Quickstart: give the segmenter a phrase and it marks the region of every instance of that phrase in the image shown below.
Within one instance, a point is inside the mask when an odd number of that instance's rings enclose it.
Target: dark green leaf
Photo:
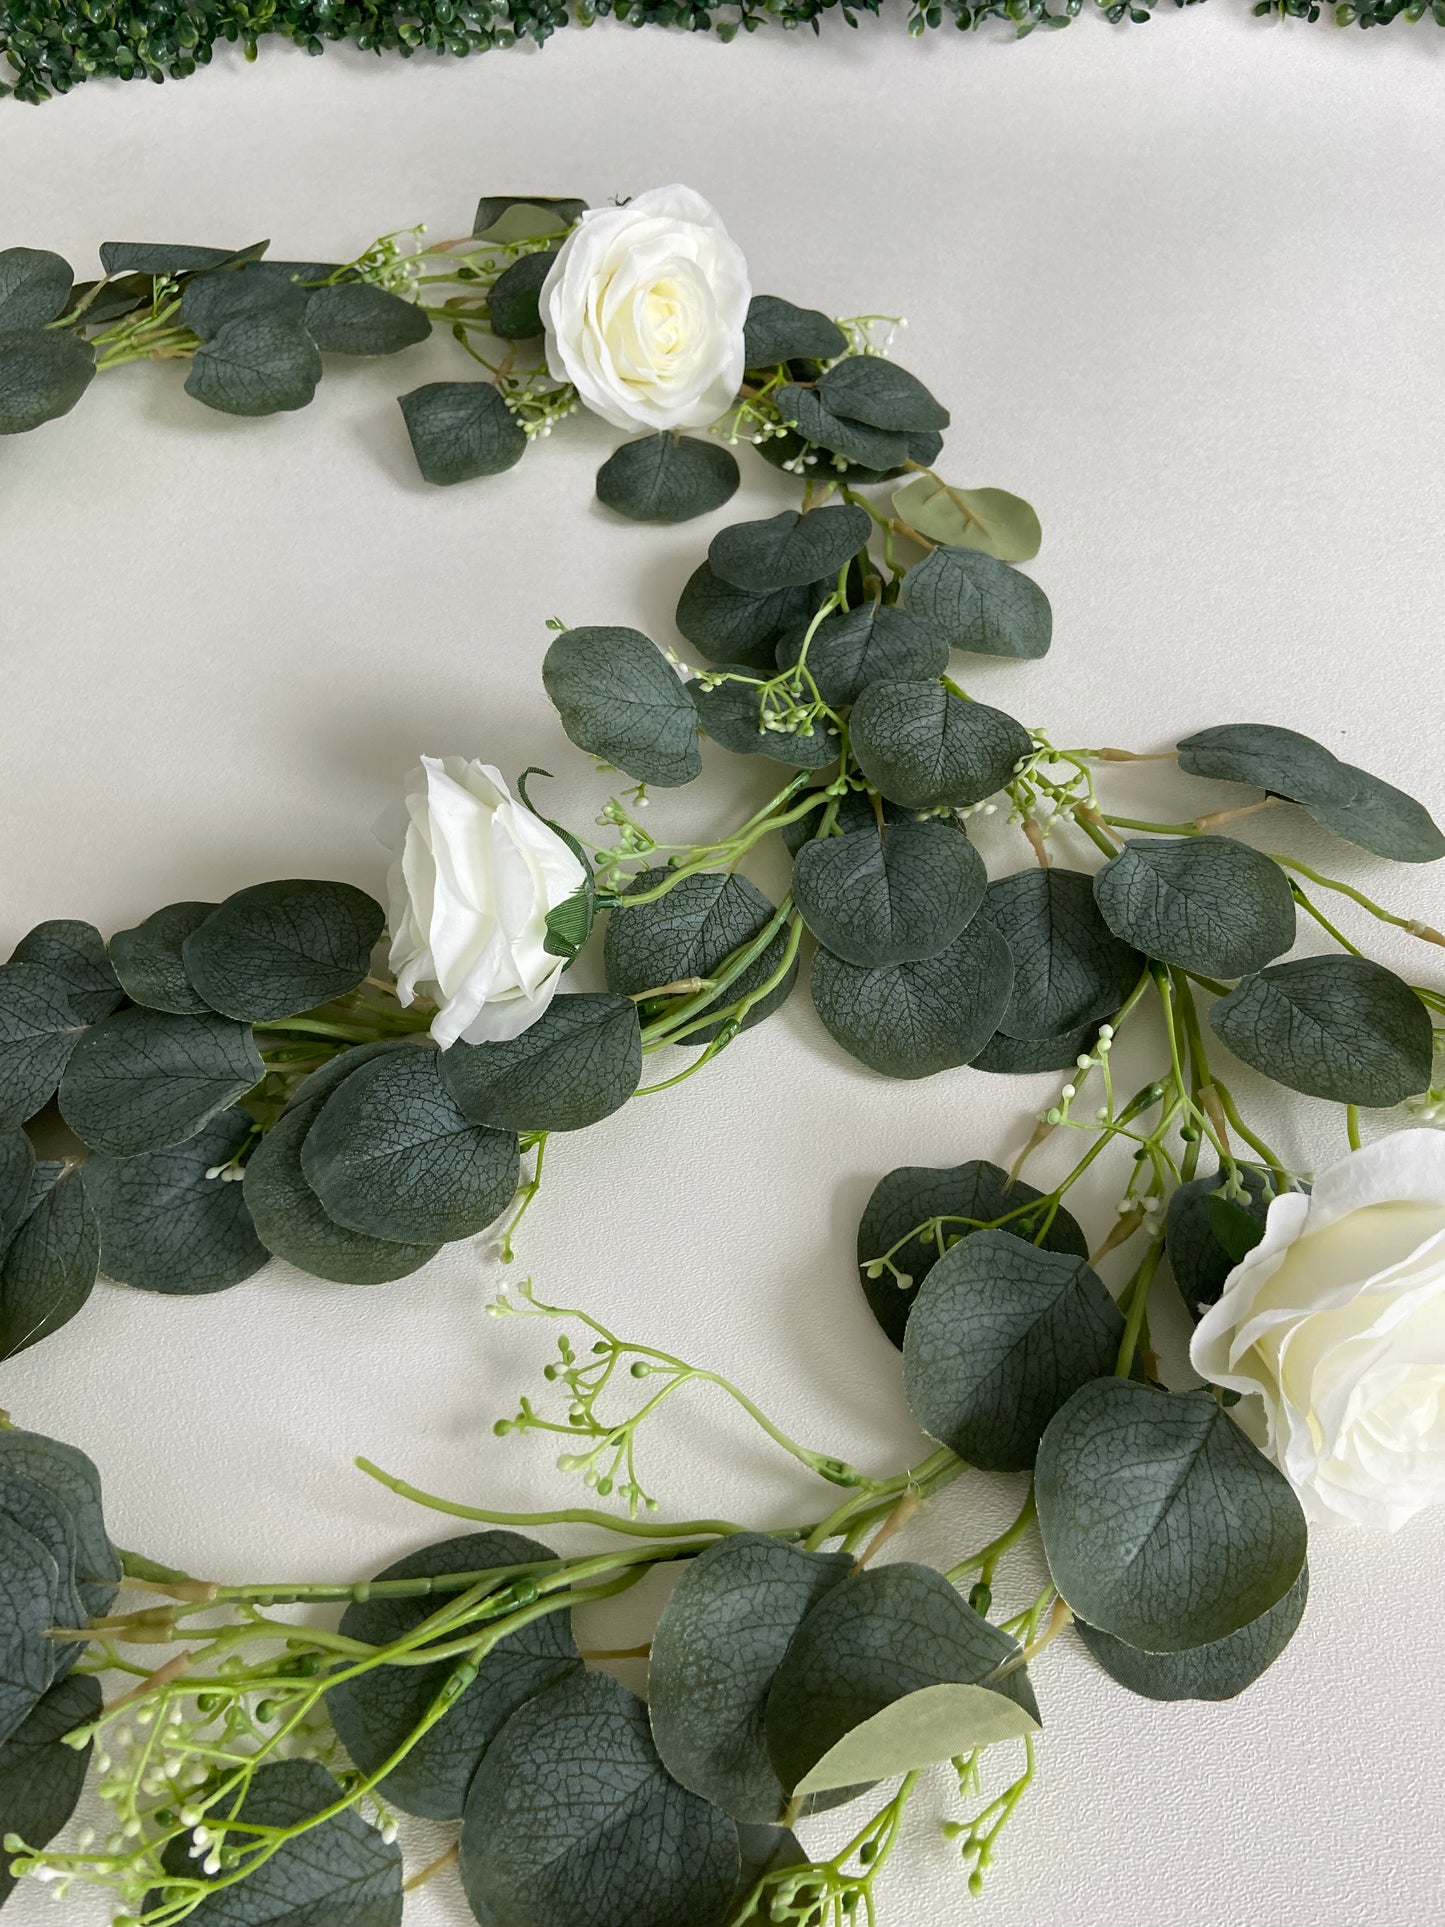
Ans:
[[[383,910],[367,893],[344,883],[295,879],[256,885],[232,894],[182,941],[183,965],[194,987],[212,1009],[248,1022],[264,1023],[295,1015],[354,989],[368,974],[371,953],[385,926]]]
[[[1180,768],[1187,774],[1250,785],[1308,806],[1331,798],[1347,803],[1354,789],[1344,765],[1326,747],[1296,731],[1270,724],[1234,724],[1204,729],[1182,740],[1178,746]]]
[[[186,901],[167,906],[152,914],[136,927],[113,934],[108,947],[110,962],[127,996],[135,1003],[172,1014],[196,1015],[210,1008],[192,985],[183,960],[184,941],[218,906],[213,902]]]
[[[109,1014],[121,1000],[122,991],[98,931],[90,924],[75,920],[53,920],[39,924],[24,936],[13,951],[12,961],[36,965],[48,971],[60,983],[74,1011],[89,1024]]]
[[[947,949],[926,960],[875,967],[852,964],[820,948],[814,960],[811,983],[814,1002],[824,1026],[844,1049],[871,1069],[892,1077],[917,1078],[969,1063],[993,1034],[1009,998],[1014,971],[1007,947],[991,923],[977,915]]]
[[[694,779],[701,771],[701,756],[697,739],[698,718],[693,700],[659,649],[636,629],[618,627],[584,627],[564,631],[551,643],[543,664],[543,682],[570,739],[582,749],[639,780],[660,787],[677,787]]]
[[[1166,1252],[1183,1300],[1193,1317],[1218,1299],[1229,1273],[1240,1260],[1219,1239],[1213,1206],[1222,1202],[1223,1177],[1217,1172],[1179,1185],[1170,1195],[1166,1218]],[[1233,1201],[1230,1208],[1262,1231],[1268,1208],[1275,1194],[1265,1174],[1244,1166],[1240,1172],[1249,1194],[1246,1201]]]
[[[818,379],[818,392],[833,413],[885,430],[917,433],[946,429],[952,417],[915,376],[879,355],[856,355],[840,360]]]
[[[1318,822],[1337,835],[1370,852],[1398,862],[1433,862],[1445,855],[1445,837],[1424,806],[1404,792],[1357,766],[1341,765],[1354,787],[1348,802],[1337,801],[1333,796],[1315,801],[1308,808]]]
[[[579,1673],[531,1700],[513,1715],[482,1759],[468,1797],[461,1841],[461,1880],[480,1927],[667,1927],[721,1927],[739,1879],[740,1855],[735,1825],[724,1813],[672,1781],[656,1753],[643,1703],[603,1673]]]
[[[1210,1009],[1210,1023],[1227,1046],[1247,1064],[1290,1089],[1344,1103],[1384,1108],[1425,1090],[1431,1082],[1432,1030],[1427,1010],[1402,978],[1369,960],[1351,955],[1328,955],[1279,964],[1245,980]]]
[[[1099,1026],[1095,1021],[1055,1037],[1020,1039],[999,1031],[972,1061],[972,1069],[999,1075],[1034,1075],[1075,1067],[1078,1057],[1089,1052],[1097,1036]]]
[[[0,1510],[11,1522],[33,1537],[55,1563],[58,1572],[53,1603],[52,1629],[79,1629],[86,1619],[86,1610],[78,1589],[76,1567],[77,1547],[75,1522],[62,1500],[47,1487],[11,1467],[0,1478]],[[67,1676],[83,1649],[83,1640],[53,1643],[56,1677]]]
[[[737,524],[719,532],[710,545],[708,559],[714,573],[736,586],[756,591],[771,591],[810,584],[835,576],[867,543],[872,525],[865,510],[851,505],[839,505],[798,512],[789,510],[768,519]]]
[[[0,1358],[10,1358],[58,1330],[82,1309],[95,1283],[100,1251],[99,1230],[77,1168],[63,1174],[19,1227],[0,1266]]]
[[[16,246],[0,251],[0,332],[44,326],[64,314],[70,302],[73,274],[68,262],[53,252]]]
[[[604,506],[633,520],[650,523],[681,523],[721,507],[735,493],[740,478],[736,461],[728,449],[716,442],[666,431],[622,444],[597,472],[596,493]]]
[[[367,1044],[347,1046],[302,1080],[287,1102],[287,1110],[329,1095],[346,1078],[361,1066],[393,1051],[434,1048],[429,1039],[412,1036],[378,1040]]]
[[[931,1269],[909,1316],[904,1352],[905,1392],[919,1427],[967,1461],[990,1471],[1031,1469],[1040,1438],[1056,1411],[1085,1383],[1111,1370],[1124,1334],[1124,1319],[1101,1280],[1083,1259],[1042,1250],[1006,1229],[979,1230],[953,1247]]]
[[[557,258],[556,251],[544,250],[522,255],[498,277],[489,290],[486,299],[491,332],[502,340],[524,340],[536,338],[545,332],[539,308],[539,293]]]
[[[460,1819],[478,1762],[506,1720],[529,1699],[581,1670],[568,1612],[561,1610],[537,1619],[499,1641],[482,1660],[473,1680],[379,1786],[381,1797],[403,1811],[433,1819]],[[367,1774],[376,1772],[416,1730],[456,1664],[455,1659],[422,1666],[382,1666],[341,1683],[327,1694],[326,1708],[353,1763]],[[455,1537],[424,1548],[386,1567],[375,1579],[385,1582],[448,1574],[483,1574],[491,1569],[553,1560],[556,1555],[546,1545],[510,1532],[495,1531]],[[345,1637],[385,1647],[407,1636],[446,1601],[441,1593],[414,1597],[375,1596],[348,1606],[339,1626]]]
[[[825,361],[847,353],[848,341],[842,330],[821,311],[801,308],[780,297],[754,294],[749,305],[744,332],[746,366],[752,369],[774,367],[798,359]]]
[[[243,1194],[262,1244],[274,1255],[312,1275],[343,1284],[366,1285],[385,1283],[413,1273],[435,1256],[441,1243],[408,1243],[373,1237],[345,1228],[332,1219],[304,1177],[300,1158],[305,1139],[325,1100],[321,1096],[292,1106],[270,1130],[246,1164]]]
[[[59,1101],[63,1118],[90,1149],[122,1157],[179,1144],[195,1134],[217,1112],[234,1103],[260,1081],[265,1069],[248,1027],[219,1015],[179,1016],[128,1006],[91,1029],[76,1048],[61,1082]]]
[[[92,1461],[75,1447],[33,1432],[0,1428],[0,1479],[17,1472],[46,1487],[66,1506],[76,1526],[76,1578],[86,1611],[92,1618],[107,1615],[115,1598],[121,1574],[120,1560],[105,1531],[100,1477]]]
[[[1294,943],[1296,919],[1294,901],[1285,873],[1267,856],[1229,837],[1203,836],[1174,839],[1135,838],[1094,877],[1094,896],[1105,922],[1118,938],[1149,957],[1188,970],[1231,979],[1260,970]]]
[[[101,245],[99,252],[102,267],[107,275],[138,273],[153,277],[170,276],[213,269],[255,254],[268,244],[262,243],[250,248],[239,250],[180,244],[107,242]]]
[[[1119,1378],[1101,1378],[1077,1392],[1052,1421],[1039,1448],[1035,1489],[1045,1548],[1054,1582],[1075,1613],[1093,1626],[1151,1652],[1178,1652],[1226,1638],[1266,1613],[1293,1587],[1304,1563],[1307,1526],[1290,1485],[1205,1390],[1178,1394]]]
[[[503,1043],[455,1044],[441,1056],[442,1082],[463,1113],[474,1122],[512,1131],[576,1130],[591,1125],[615,1112],[634,1093],[642,1074],[641,1039],[636,1007],[629,997],[584,993],[555,997],[543,1016],[515,1039]]]
[[[357,356],[390,355],[427,339],[432,331],[431,320],[418,304],[370,283],[336,283],[311,290],[304,311],[305,330],[321,352]]]
[[[587,202],[575,198],[503,195],[481,197],[474,220],[473,234],[504,245],[519,241],[561,237],[587,210]]]
[[[520,460],[527,448],[527,435],[491,380],[428,383],[398,399],[421,475],[429,482],[441,487],[506,471]]]
[[[776,916],[775,906],[747,879],[736,874],[698,873],[679,880],[658,900],[631,908],[615,908],[610,915],[603,951],[608,988],[629,998],[686,979],[717,977],[731,956],[757,938]],[[781,965],[787,937],[782,929],[763,951],[728,987],[720,1001],[724,1008],[759,988]],[[741,1026],[744,1030],[762,1021],[781,1005],[793,987],[797,971],[791,969],[785,979],[749,1010]],[[641,873],[629,888],[641,894],[668,880],[669,872],[662,867]],[[690,1032],[683,1041],[690,1046],[706,1044],[716,1035],[718,1025],[710,1024]]]
[[[1012,717],[988,705],[964,700],[937,681],[870,683],[860,694],[851,715],[851,744],[858,763],[871,785],[896,802],[913,809],[957,808],[979,802],[1011,782],[1017,763],[1032,751],[1031,737]]]
[[[870,601],[849,611],[828,615],[817,625],[807,646],[806,665],[822,700],[834,708],[854,702],[868,684],[875,682],[925,682],[940,676],[948,664],[948,646],[939,632],[907,609]],[[805,628],[788,634],[777,648],[777,664],[784,669],[793,668],[802,657]]]
[[[256,1235],[239,1183],[207,1175],[217,1167],[227,1168],[252,1135],[252,1120],[240,1111],[228,1110],[213,1118],[196,1136],[172,1148],[126,1158],[93,1155],[83,1166],[84,1185],[100,1229],[100,1270],[110,1279],[145,1290],[171,1294],[199,1294],[225,1290],[257,1272],[269,1256]]]
[[[814,1553],[748,1532],[709,1546],[685,1571],[654,1633],[649,1674],[651,1730],[663,1763],[676,1780],[741,1821],[775,1822],[787,1802],[769,1757],[765,1728],[768,1692],[795,1632],[822,1595],[854,1569],[851,1558]]]
[[[1035,659],[1047,654],[1052,638],[1052,611],[1045,593],[1031,578],[983,551],[945,545],[938,547],[906,574],[901,596],[902,604],[940,632],[951,648],[1015,659]]]
[[[316,344],[299,320],[263,313],[246,314],[221,325],[213,336],[198,347],[185,386],[187,394],[212,409],[240,416],[260,416],[297,409],[311,402],[323,369]]]
[[[263,316],[294,324],[304,319],[308,292],[296,283],[266,269],[274,264],[255,263],[192,277],[184,283],[181,304],[181,321],[203,341],[211,339],[227,323],[251,316]]]
[[[94,350],[75,334],[36,327],[0,331],[0,435],[30,431],[69,412],[89,385],[95,371]]]
[[[1263,1240],[1263,1226],[1247,1211],[1231,1200],[1212,1193],[1207,1201],[1208,1214],[1215,1237],[1236,1266]]]
[[[38,1112],[56,1091],[62,1074],[86,1027],[52,972],[37,963],[12,962],[0,966],[0,1125],[18,1125]]]
[[[826,948],[852,964],[872,966],[912,962],[934,956],[952,944],[980,907],[987,881],[984,865],[967,838],[951,826],[935,819],[855,831],[838,838],[816,839],[803,845],[795,860],[794,899],[808,927]]]
[[[792,425],[805,444],[823,449],[842,460],[833,465],[846,471],[851,463],[872,470],[894,470],[908,460],[908,441],[905,434],[871,426],[832,412],[820,390],[797,384],[787,384],[776,391],[774,399],[782,420]]]
[[[794,768],[823,768],[838,760],[841,746],[822,717],[813,716],[807,729],[774,730],[763,727],[761,702],[764,679],[741,664],[723,664],[710,673],[727,679],[714,685],[695,678],[687,684],[700,723],[709,737],[736,754],[759,754]]]
[[[0,1128],[0,1260],[11,1237],[30,1208],[30,1194],[36,1163],[31,1141],[19,1127]]]
[[[1009,1035],[1028,1039],[1056,1037],[1116,1012],[1134,986],[1143,967],[1142,959],[1110,931],[1096,907],[1091,878],[1082,873],[1055,868],[1020,872],[989,884],[982,912],[1002,934],[1014,959],[1014,992],[998,1027]]]
[[[767,675],[776,667],[776,648],[783,633],[806,620],[813,605],[813,588],[810,584],[774,591],[744,590],[716,575],[706,561],[696,569],[685,585],[676,612],[676,625],[685,639],[714,661],[739,663]]]
[[[68,1822],[79,1800],[92,1753],[91,1741],[77,1749],[64,1743],[65,1735],[95,1719],[103,1702],[99,1684],[92,1676],[72,1675],[50,1688],[0,1749],[0,1810],[6,1831],[17,1833],[31,1850],[45,1847]],[[9,1869],[12,1855],[0,1853],[0,1907],[9,1897],[16,1883]]]
[[[982,551],[1004,562],[1025,562],[1037,555],[1041,542],[1041,527],[1033,506],[1014,494],[995,488],[962,489],[934,479],[931,475],[921,475],[892,494],[895,514],[928,542]]]
[[[1140,1650],[1079,1620],[1074,1623],[1085,1646],[1103,1669],[1129,1691],[1157,1701],[1199,1700],[1220,1701],[1235,1697],[1257,1679],[1279,1658],[1301,1622],[1308,1596],[1308,1569],[1306,1565],[1289,1591],[1261,1617],[1224,1639],[1177,1653],[1156,1653]]]
[[[795,477],[809,470],[817,481],[831,479],[831,465],[818,462],[816,448],[795,429],[780,426],[773,433],[755,442],[756,452],[768,464]],[[845,479],[853,487],[869,486],[903,475],[906,463],[926,465],[936,460],[942,445],[942,437],[934,431],[902,436],[905,461],[886,468],[878,468],[854,461],[847,464]]]
[[[57,1623],[57,1596],[61,1583],[57,1564],[39,1541],[0,1510],[0,1746],[4,1745],[30,1716],[53,1682],[58,1648],[44,1637],[47,1630]]]
[[[1083,1232],[1067,1208],[1051,1208],[1043,1194],[1021,1179],[1012,1180],[1000,1166],[984,1161],[970,1161],[954,1167],[899,1167],[880,1180],[870,1197],[859,1225],[857,1255],[862,1287],[874,1316],[891,1341],[901,1349],[910,1312],[920,1287],[944,1253],[962,1239],[1007,1219],[1007,1229],[1049,1251],[1083,1259],[1089,1250]],[[944,1220],[925,1235],[912,1235],[936,1219]],[[1043,1199],[1040,1211],[1026,1208]],[[876,1278],[869,1274],[874,1266],[881,1267]]]

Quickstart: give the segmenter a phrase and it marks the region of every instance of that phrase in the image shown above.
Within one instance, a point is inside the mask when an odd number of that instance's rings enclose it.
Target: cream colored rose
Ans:
[[[1349,1156],[1319,1176],[1311,1196],[1291,1192],[1272,1202],[1264,1239],[1229,1276],[1220,1300],[1204,1315],[1192,1339],[1191,1362],[1206,1380],[1259,1398],[1266,1448],[1294,1485],[1310,1517],[1395,1529],[1421,1510],[1445,1499],[1445,1134],[1428,1130],[1400,1132]]]
[[[618,428],[661,429],[705,427],[723,414],[736,397],[744,367],[743,330],[751,294],[745,259],[709,203],[686,187],[673,185],[640,194],[624,206],[589,209],[564,243],[540,293],[548,369],[556,379],[574,383],[585,406]]]
[[[392,938],[390,960],[402,1004],[410,1004],[421,991],[439,1004],[430,1032],[443,1049],[460,1039],[472,1043],[507,1041],[519,1035],[543,1014],[556,990],[564,959],[544,950],[547,913],[573,895],[585,879],[581,861],[556,832],[513,798],[496,768],[458,757],[424,758],[409,779],[404,816],[383,836],[395,853],[388,879]]]

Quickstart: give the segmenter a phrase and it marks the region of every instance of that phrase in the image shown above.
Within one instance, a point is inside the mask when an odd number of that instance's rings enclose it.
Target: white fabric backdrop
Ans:
[[[681,177],[718,202],[750,256],[756,285],[838,312],[892,306],[912,318],[902,355],[954,408],[949,472],[1026,492],[1041,508],[1058,641],[1046,664],[969,667],[974,688],[1072,739],[1154,745],[1216,720],[1288,719],[1445,809],[1440,691],[1442,448],[1439,33],[1426,28],[1360,36],[1260,27],[1222,4],[1118,36],[1092,20],[1016,48],[939,33],[916,45],[895,28],[718,43],[599,27],[531,53],[438,64],[267,49],[161,91],[99,83],[39,111],[0,106],[6,240],[62,248],[84,271],[106,237],[245,243],[265,232],[286,256],[334,256],[415,219],[460,232],[481,190],[613,195]],[[447,341],[393,364],[336,365],[304,413],[252,423],[201,412],[166,367],[108,374],[67,421],[4,444],[0,475],[4,677],[0,953],[35,920],[73,914],[114,929],[166,901],[296,872],[380,884],[369,828],[420,749],[567,768],[556,799],[584,823],[603,790],[565,749],[538,682],[546,619],[634,622],[658,635],[712,525],[659,533],[615,526],[590,500],[605,432],[577,424],[503,479],[440,493],[416,480],[392,396],[455,365]],[[1039,1784],[1012,1827],[976,1918],[995,1927],[1402,1927],[1442,1921],[1437,1819],[1444,1796],[1438,1517],[1387,1541],[1317,1534],[1312,1611],[1291,1653],[1246,1699],[1220,1708],[1162,1708],[1122,1696],[1065,1640],[1039,1670],[1048,1729]],[[75,1326],[0,1372],[0,1404],[101,1461],[117,1536],[193,1571],[225,1577],[361,1576],[436,1531],[348,1467],[359,1451],[429,1487],[506,1506],[575,1502],[543,1446],[491,1437],[540,1347],[479,1315],[500,1274],[482,1248],[454,1247],[415,1280],[363,1293],[273,1268],[228,1295],[182,1305],[102,1286]],[[1045,1091],[969,1074],[887,1085],[840,1058],[801,997],[705,1075],[556,1150],[520,1259],[542,1291],[732,1373],[804,1438],[883,1468],[917,1452],[895,1366],[853,1287],[849,1254],[859,1206],[891,1165],[1012,1152]],[[701,1398],[652,1449],[669,1507],[780,1519],[813,1496]],[[936,1821],[955,1809],[940,1773],[884,1892],[893,1927],[944,1927],[974,1914]],[[980,1477],[951,1489],[907,1544],[943,1564],[996,1529],[1015,1496]],[[703,784],[654,808],[667,823],[710,825],[760,786],[719,752]],[[1391,872],[1335,845],[1331,865],[1440,923],[1440,873]],[[1324,1108],[1296,1104],[1281,1136],[1304,1163],[1341,1149]],[[456,1888],[440,1880],[408,1908],[417,1927],[466,1921]],[[735,512],[782,503],[782,486],[753,463]],[[12,1903],[16,1925],[58,1917],[35,1891]],[[73,1896],[60,1911],[80,1927],[101,1916]]]

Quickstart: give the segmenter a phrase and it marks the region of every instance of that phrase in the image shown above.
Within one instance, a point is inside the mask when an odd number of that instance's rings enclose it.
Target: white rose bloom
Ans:
[[[1191,1360],[1203,1378],[1261,1399],[1265,1448],[1289,1477],[1310,1517],[1394,1529],[1445,1496],[1445,1133],[1416,1129],[1398,1133],[1350,1155],[1320,1176],[1311,1196],[1289,1193],[1271,1203],[1264,1239],[1229,1276],[1219,1302],[1206,1312],[1192,1340]]]
[[[624,206],[589,209],[563,244],[540,292],[547,366],[555,379],[574,383],[585,406],[616,427],[658,430],[705,427],[723,414],[735,399],[744,370],[743,330],[751,293],[745,258],[708,202],[687,187],[672,185],[640,194]]]
[[[439,1008],[430,1032],[439,1044],[498,1042],[516,1038],[543,1014],[556,991],[564,959],[544,951],[547,913],[577,892],[586,875],[580,860],[556,832],[512,796],[496,768],[458,757],[424,758],[409,779],[403,816],[378,832],[395,857],[388,876],[391,938],[390,961],[401,1003],[410,1005],[419,991],[433,997]]]

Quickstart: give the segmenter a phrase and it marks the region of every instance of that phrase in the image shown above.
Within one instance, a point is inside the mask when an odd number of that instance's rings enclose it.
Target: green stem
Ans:
[[[1150,1287],[1164,1251],[1162,1237],[1155,1237],[1125,1290],[1128,1298],[1128,1308],[1125,1330],[1116,1362],[1115,1376],[1128,1377],[1133,1367],[1136,1351],[1144,1324]]]

